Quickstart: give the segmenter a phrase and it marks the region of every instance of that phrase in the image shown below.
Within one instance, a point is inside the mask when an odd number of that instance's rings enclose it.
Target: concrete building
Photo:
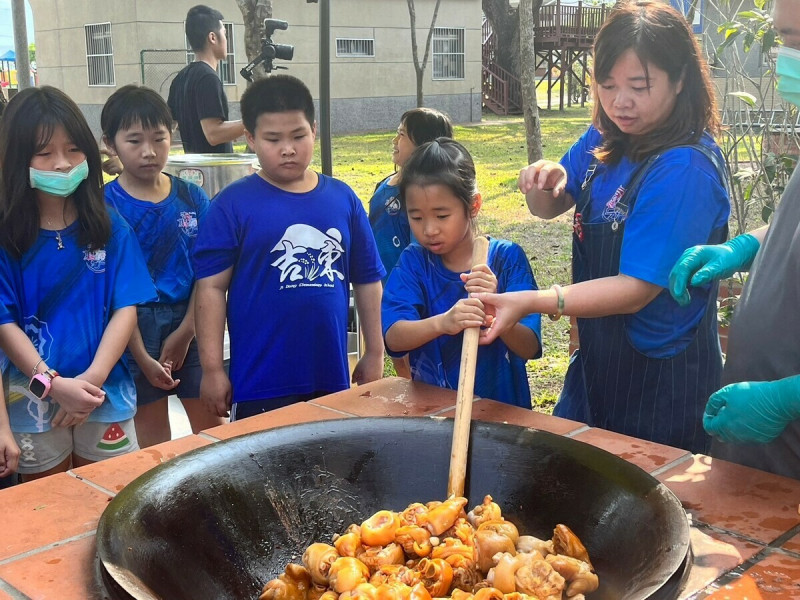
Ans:
[[[99,114],[106,99],[117,88],[128,83],[143,83],[161,92],[166,97],[171,79],[192,57],[183,34],[185,13],[197,0],[29,0],[33,10],[39,82],[61,88],[80,105],[94,129],[99,130]],[[406,0],[336,0],[331,2],[331,123],[333,132],[377,130],[395,127],[401,112],[416,105],[416,79],[412,59],[408,6]],[[423,87],[425,105],[446,111],[456,123],[481,120],[481,0],[442,0],[433,36],[432,49],[425,72]],[[293,61],[274,61],[308,84],[316,100],[319,96],[319,4],[296,0],[273,0],[273,17],[289,22],[288,30],[273,33],[273,43],[294,45]],[[217,0],[207,3],[222,12],[229,36],[229,59],[220,69],[231,110],[231,119],[239,115],[238,102],[247,84],[239,72],[249,61],[245,51],[243,18],[235,0]],[[425,42],[435,2],[431,0],[416,0],[417,34],[418,46]]]

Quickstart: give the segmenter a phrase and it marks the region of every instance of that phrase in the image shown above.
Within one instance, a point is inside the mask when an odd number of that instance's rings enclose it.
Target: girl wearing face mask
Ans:
[[[724,244],[695,246],[686,251],[673,268],[670,280],[670,291],[677,300],[685,303],[709,282],[728,277],[739,271],[749,271],[742,294],[736,305],[728,339],[727,356],[722,378],[723,387],[711,395],[706,406],[703,421],[706,431],[714,436],[710,452],[712,456],[800,480],[800,353],[797,342],[800,331],[797,309],[800,298],[800,172],[795,169],[770,224],[732,239]],[[800,6],[796,0],[776,0],[773,19],[774,27],[784,45],[779,48],[776,66],[779,93],[787,103],[800,107]]]
[[[4,371],[10,424],[16,441],[22,450],[18,470],[25,481],[138,449],[133,420],[136,405],[135,390],[130,373],[121,357],[136,322],[136,304],[155,299],[155,291],[139,248],[127,224],[105,208],[99,149],[83,116],[74,102],[58,89],[47,86],[22,90],[9,102],[0,125],[0,302],[0,346],[10,360]]]
[[[620,2],[598,33],[594,46],[593,94],[595,102],[592,126],[559,161],[541,160],[521,170],[518,184],[533,215],[549,219],[570,211],[573,218],[573,285],[554,286],[547,291],[479,297],[497,319],[483,337],[487,344],[527,312],[576,316],[580,348],[572,357],[555,414],[628,435],[698,452],[707,450],[709,439],[702,427],[703,408],[708,395],[718,386],[722,365],[716,318],[717,285],[704,285],[685,307],[678,304],[667,291],[670,268],[683,251],[694,244],[724,242],[730,210],[724,159],[712,136],[720,125],[707,66],[685,18],[665,2]]]

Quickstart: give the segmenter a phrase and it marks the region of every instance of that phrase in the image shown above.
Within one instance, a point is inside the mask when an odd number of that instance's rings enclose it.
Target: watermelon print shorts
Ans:
[[[14,437],[21,450],[20,462],[18,471],[22,474],[33,474],[45,471],[58,465],[73,453],[86,460],[97,461],[128,453],[139,449],[133,418],[128,420],[112,423],[88,422],[76,427],[54,428],[42,433],[14,433]]]

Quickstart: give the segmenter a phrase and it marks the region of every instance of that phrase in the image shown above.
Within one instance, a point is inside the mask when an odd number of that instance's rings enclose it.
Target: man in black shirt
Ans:
[[[188,11],[185,25],[187,39],[195,54],[195,60],[180,71],[170,86],[168,104],[179,127],[185,153],[229,153],[233,151],[231,141],[243,135],[244,129],[241,120],[229,121],[227,98],[216,70],[219,62],[227,56],[227,41],[222,13],[203,5],[196,5]]]

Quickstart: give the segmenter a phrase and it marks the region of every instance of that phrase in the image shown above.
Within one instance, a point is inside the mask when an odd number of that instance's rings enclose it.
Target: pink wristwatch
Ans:
[[[52,380],[60,376],[58,372],[53,369],[49,369],[43,372],[35,374],[31,379],[29,383],[29,391],[39,399],[44,399],[50,392]]]

